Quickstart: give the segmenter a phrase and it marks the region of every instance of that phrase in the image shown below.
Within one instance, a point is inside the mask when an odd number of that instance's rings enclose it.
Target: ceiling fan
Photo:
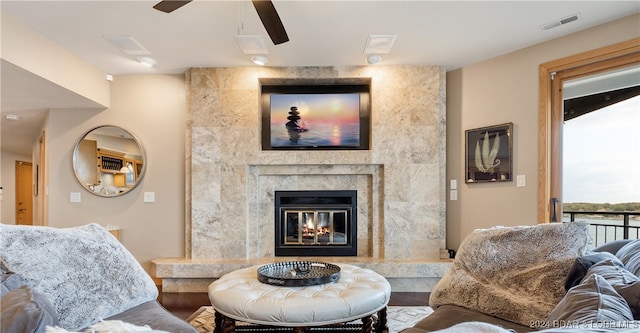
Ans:
[[[275,45],[281,44],[290,41],[281,20],[271,0],[252,0],[253,5],[256,10],[261,21],[271,39]],[[170,13],[187,4],[193,0],[163,0],[152,7],[166,13]]]

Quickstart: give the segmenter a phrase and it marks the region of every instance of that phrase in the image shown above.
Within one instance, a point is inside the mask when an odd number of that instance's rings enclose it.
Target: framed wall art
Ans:
[[[465,183],[495,182],[512,181],[513,177],[512,170],[512,145],[513,123],[503,124],[473,129],[465,131]]]

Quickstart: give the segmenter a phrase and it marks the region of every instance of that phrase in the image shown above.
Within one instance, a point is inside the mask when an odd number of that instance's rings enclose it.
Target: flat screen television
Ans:
[[[317,85],[302,84],[300,85],[262,85],[261,90],[262,128],[262,150],[295,150],[299,149],[338,150],[370,150],[370,84],[339,84]]]

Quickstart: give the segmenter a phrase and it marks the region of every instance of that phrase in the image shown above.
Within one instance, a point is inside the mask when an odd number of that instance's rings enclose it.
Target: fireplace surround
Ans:
[[[357,191],[337,191],[327,190],[325,191],[275,191],[275,198],[274,239],[275,249],[275,256],[357,256]]]
[[[274,191],[305,190],[357,190],[357,256],[324,257],[327,261],[353,264],[376,271],[388,279],[394,291],[429,291],[449,267],[449,261],[440,261],[440,249],[445,249],[446,229],[445,220],[446,198],[445,160],[446,143],[445,70],[436,66],[346,66],[330,67],[192,68],[186,74],[189,108],[185,155],[185,257],[154,259],[156,277],[162,279],[164,291],[202,291],[214,279],[233,270],[257,264],[289,259],[274,256]],[[337,78],[369,78],[371,83],[371,145],[369,150],[309,151],[265,151],[261,149],[260,83],[264,78],[283,83],[290,79],[307,80],[311,83],[323,82]]]

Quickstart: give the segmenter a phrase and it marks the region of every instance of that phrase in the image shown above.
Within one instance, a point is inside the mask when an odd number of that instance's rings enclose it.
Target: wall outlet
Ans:
[[[525,187],[526,185],[526,176],[524,175],[517,175],[516,182],[517,180],[516,186],[519,187]]]

